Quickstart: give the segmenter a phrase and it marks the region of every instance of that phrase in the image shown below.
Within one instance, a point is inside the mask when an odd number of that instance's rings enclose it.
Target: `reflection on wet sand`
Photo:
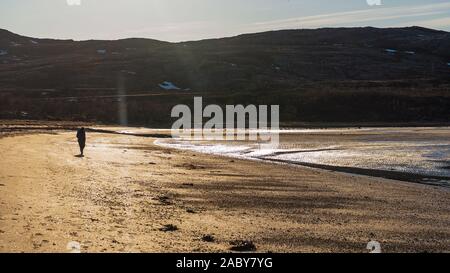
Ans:
[[[261,160],[314,167],[346,172],[385,177],[399,180],[410,181],[450,187],[450,128],[435,128],[379,128],[361,129],[285,130],[280,132],[280,143],[278,147],[273,149],[261,148],[257,142],[225,142],[170,140],[158,140],[160,145],[208,153],[255,160]]]

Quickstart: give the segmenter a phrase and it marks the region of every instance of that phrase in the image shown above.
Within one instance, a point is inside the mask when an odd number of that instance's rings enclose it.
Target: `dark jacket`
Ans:
[[[87,142],[86,141],[86,134],[84,129],[78,129],[77,134],[77,136],[78,142],[83,143]]]

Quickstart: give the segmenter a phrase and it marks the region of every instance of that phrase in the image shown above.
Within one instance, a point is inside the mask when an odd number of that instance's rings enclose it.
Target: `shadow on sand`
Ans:
[[[74,157],[80,158],[84,158],[84,155],[75,155]]]

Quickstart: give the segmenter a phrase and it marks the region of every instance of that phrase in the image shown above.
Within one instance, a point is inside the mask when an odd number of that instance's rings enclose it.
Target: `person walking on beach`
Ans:
[[[79,129],[78,129],[77,133],[77,137],[80,150],[80,155],[83,156],[84,156],[84,151],[86,140],[86,135],[85,128],[83,127]]]

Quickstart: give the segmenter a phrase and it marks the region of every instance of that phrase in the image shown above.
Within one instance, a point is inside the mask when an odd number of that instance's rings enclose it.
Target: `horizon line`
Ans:
[[[379,29],[397,29],[416,28],[420,28],[432,31],[450,33],[450,32],[442,29],[431,28],[417,25],[384,27],[379,27],[367,25],[368,26],[353,26],[343,27],[339,26],[333,27],[302,28],[293,28],[277,29],[261,31],[251,32],[243,32],[238,34],[204,38],[202,39],[183,40],[177,41],[171,41],[161,40],[153,38],[147,37],[132,37],[113,39],[98,39],[94,38],[86,39],[61,38],[47,37],[43,37],[23,35],[8,29],[0,28],[1,30],[26,38],[41,40],[68,41],[79,42],[100,41],[120,41],[136,39],[145,40],[151,40],[166,43],[176,44],[181,43],[198,42],[212,40],[216,40],[233,38],[242,36],[275,32],[290,31],[314,30],[335,29],[335,30],[342,29],[362,29],[366,28]]]

